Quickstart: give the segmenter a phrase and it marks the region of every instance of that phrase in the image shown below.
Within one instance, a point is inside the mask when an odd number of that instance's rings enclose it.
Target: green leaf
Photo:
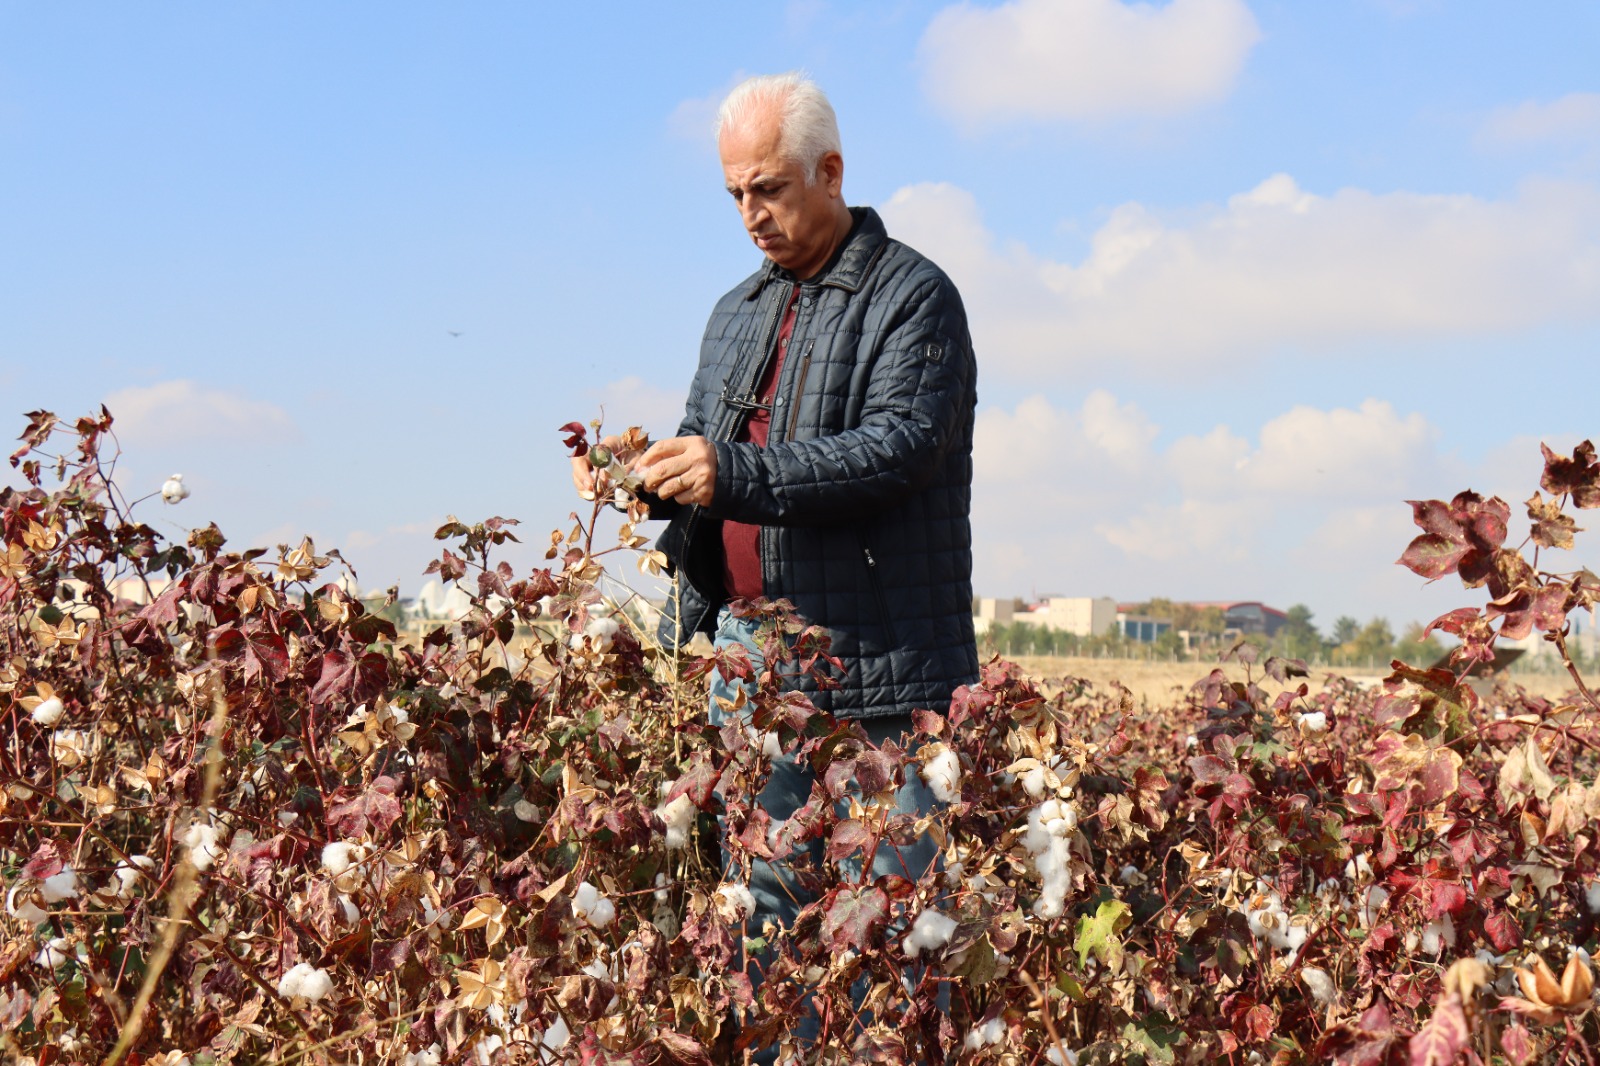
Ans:
[[[1078,951],[1080,965],[1085,965],[1089,956],[1093,955],[1112,969],[1116,969],[1121,961],[1123,948],[1118,934],[1132,922],[1128,906],[1120,900],[1108,899],[1101,903],[1093,917],[1080,917],[1074,947]]]
[[[1147,1017],[1140,1023],[1129,1022],[1124,1028],[1122,1035],[1130,1049],[1143,1054],[1148,1062],[1171,1064],[1176,1062],[1175,1047],[1183,1041],[1183,1034],[1164,1014],[1156,1013]]]

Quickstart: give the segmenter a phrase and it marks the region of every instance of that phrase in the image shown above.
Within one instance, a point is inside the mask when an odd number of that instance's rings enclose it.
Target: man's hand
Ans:
[[[594,466],[588,453],[582,456],[576,456],[571,460],[574,484],[581,498],[592,501],[604,489],[609,478],[604,481],[600,480],[604,475]],[[619,438],[613,435],[605,438],[595,445],[615,451],[619,444]]]
[[[714,446],[703,436],[669,438],[653,444],[640,460],[636,468],[642,471],[646,490],[661,498],[684,504],[711,505],[716,479],[716,452]]]

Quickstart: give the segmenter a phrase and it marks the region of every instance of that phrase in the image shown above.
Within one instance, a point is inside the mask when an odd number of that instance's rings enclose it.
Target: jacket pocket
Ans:
[[[793,440],[802,403],[805,384],[811,363],[815,340],[807,343],[801,365],[796,377],[796,383],[792,394],[790,416],[784,441]]]
[[[893,619],[885,593],[877,559],[872,550],[863,531],[857,528],[857,535],[867,573],[868,582],[878,609],[879,618],[886,641],[886,652],[899,646]]]

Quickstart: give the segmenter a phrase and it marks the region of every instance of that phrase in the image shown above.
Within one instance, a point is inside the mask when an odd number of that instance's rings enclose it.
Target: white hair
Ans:
[[[734,88],[723,101],[718,111],[715,132],[719,139],[728,130],[742,127],[756,114],[775,107],[779,115],[779,149],[784,157],[802,166],[808,185],[815,183],[818,164],[828,152],[842,153],[835,111],[822,90],[800,72],[751,77]]]

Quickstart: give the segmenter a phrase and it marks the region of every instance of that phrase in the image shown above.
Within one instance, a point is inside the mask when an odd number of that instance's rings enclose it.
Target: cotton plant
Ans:
[[[921,773],[932,794],[941,802],[949,804],[959,803],[961,799],[961,784],[962,776],[959,756],[954,749],[944,744],[933,744],[924,750]]]

